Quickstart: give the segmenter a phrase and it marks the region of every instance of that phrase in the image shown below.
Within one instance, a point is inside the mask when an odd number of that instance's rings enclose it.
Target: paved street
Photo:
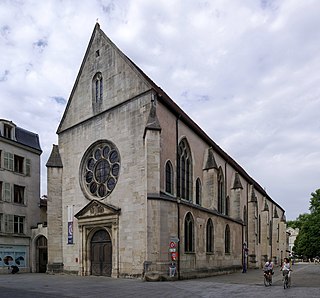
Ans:
[[[250,270],[245,274],[239,273],[200,279],[169,282],[146,282],[134,279],[114,279],[103,277],[95,277],[93,276],[85,277],[65,275],[58,275],[36,274],[27,273],[12,275],[10,274],[0,275],[0,297],[31,298],[76,297],[93,297],[97,298],[104,297],[190,297],[194,298],[199,297],[280,297],[319,297],[320,289],[320,265],[308,264],[298,264],[293,267],[294,271],[292,275],[292,287],[284,291],[281,280],[282,277],[279,269],[276,269],[273,281],[273,285],[270,287],[263,286],[263,277],[262,270]]]

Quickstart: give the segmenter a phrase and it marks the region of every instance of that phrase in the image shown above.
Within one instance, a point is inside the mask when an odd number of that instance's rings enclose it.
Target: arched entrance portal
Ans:
[[[40,273],[45,273],[47,269],[47,241],[46,237],[42,236],[41,236],[37,238],[36,243],[36,271]]]
[[[98,275],[111,276],[112,270],[112,244],[111,239],[109,233],[105,230],[98,230],[93,236],[91,240],[91,275]]]

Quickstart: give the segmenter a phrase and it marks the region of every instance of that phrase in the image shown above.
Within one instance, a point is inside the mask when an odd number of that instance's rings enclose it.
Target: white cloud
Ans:
[[[125,1],[100,0],[94,1],[33,1],[0,1],[0,118],[8,118],[18,125],[39,134],[43,151],[42,160],[42,193],[46,192],[45,164],[51,151],[52,144],[58,142],[55,133],[76,77],[97,17],[103,30],[125,54],[139,66],[161,87],[230,155],[281,205],[287,210],[287,217],[291,219],[308,210],[310,193],[318,188],[319,174],[320,121],[317,114],[320,107],[320,59],[318,54],[320,49],[319,14],[320,2],[315,0],[301,1],[297,0],[199,1],[149,1],[145,0]]]

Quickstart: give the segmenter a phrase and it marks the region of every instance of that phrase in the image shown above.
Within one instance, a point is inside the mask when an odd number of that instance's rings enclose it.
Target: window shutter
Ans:
[[[5,168],[9,170],[13,171],[13,154],[9,152],[4,152],[4,168]]]
[[[4,214],[0,213],[0,232],[4,232],[3,219],[3,215]]]
[[[11,197],[11,187],[10,183],[4,183],[4,201],[11,202],[12,198]]]
[[[13,215],[7,214],[5,216],[5,231],[8,233],[13,233]]]
[[[26,169],[25,170],[26,176],[30,176],[31,174],[31,160],[30,159],[26,159]]]

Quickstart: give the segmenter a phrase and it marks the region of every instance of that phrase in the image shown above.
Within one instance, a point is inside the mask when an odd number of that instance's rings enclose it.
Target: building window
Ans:
[[[218,212],[223,213],[223,212],[225,208],[225,204],[224,199],[225,201],[224,194],[224,179],[223,172],[221,168],[221,167],[219,168],[218,177]]]
[[[4,200],[3,199],[3,196],[2,191],[3,193],[3,189],[2,185],[3,187],[3,183],[4,182],[0,181],[0,201]]]
[[[24,187],[16,185],[14,185],[14,203],[20,204],[24,204]]]
[[[206,249],[207,253],[213,253],[214,243],[214,233],[213,224],[211,219],[209,219],[207,223],[206,230]]]
[[[173,170],[172,165],[170,161],[168,161],[166,162],[165,171],[166,174],[165,179],[166,183],[165,187],[165,191],[168,193],[173,194]]]
[[[0,262],[3,264],[1,265],[10,268],[8,267],[15,265],[21,268],[26,267],[26,255],[27,246],[16,245],[12,244],[14,245],[0,247]]]
[[[178,197],[180,197],[187,200],[192,201],[192,165],[191,154],[189,146],[186,139],[183,139],[180,143],[178,149],[177,175],[178,185],[177,193]]]
[[[14,219],[14,233],[17,234],[23,234],[24,232],[24,217],[20,216],[16,216],[15,214]]]
[[[201,191],[202,193],[201,182],[199,178],[198,178],[196,181],[196,204],[201,205]]]
[[[186,215],[184,227],[185,229],[184,233],[185,247],[185,252],[193,252],[194,250],[194,222],[191,213],[189,213]]]
[[[100,140],[90,146],[85,153],[82,159],[80,169],[80,185],[84,193],[88,199],[105,198],[111,194],[115,187],[119,177],[120,171],[120,154],[116,146],[112,142],[105,140]]]
[[[258,243],[261,243],[261,218],[259,214],[258,221]]]
[[[4,152],[4,167],[5,169],[13,171],[14,169],[14,157],[12,153],[8,152]]]
[[[225,202],[225,215],[229,216],[230,214],[230,200],[229,196],[227,196]]]
[[[231,242],[230,235],[230,230],[229,225],[226,225],[225,232],[225,253],[228,254],[230,253]]]
[[[4,137],[10,139],[12,139],[12,127],[8,125],[4,124]]]
[[[93,79],[93,95],[95,102],[101,102],[103,98],[103,80],[101,72],[97,72]]]
[[[5,232],[9,233],[22,234],[24,233],[24,217],[15,215],[7,214],[5,216]]]
[[[247,210],[245,205],[243,208],[243,221],[246,226],[247,226]]]
[[[0,149],[0,169],[2,166],[2,151]]]
[[[247,244],[248,241],[248,237],[247,239],[248,233],[248,224],[247,209],[245,205],[243,208],[243,222],[245,227],[244,228],[244,240]]]
[[[24,158],[20,156],[16,155],[14,155],[14,171],[18,173],[21,173],[22,175],[23,172]]]
[[[273,231],[272,225],[272,221],[270,221],[269,224],[269,245],[272,245],[272,229]]]
[[[255,242],[258,243],[259,243],[259,218],[258,209],[259,211],[258,204],[258,200],[257,202],[256,200],[254,209],[255,211],[254,215],[255,229]]]

